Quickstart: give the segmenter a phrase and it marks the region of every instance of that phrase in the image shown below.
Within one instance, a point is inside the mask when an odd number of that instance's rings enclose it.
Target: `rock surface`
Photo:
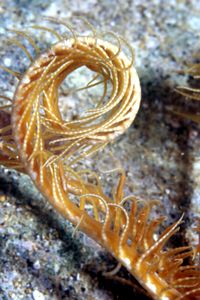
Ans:
[[[43,49],[56,40],[51,34],[30,29],[30,26],[43,23],[42,16],[55,16],[59,18],[72,18],[72,23],[80,15],[85,17],[101,32],[106,30],[120,33],[135,49],[135,62],[142,84],[142,102],[140,111],[134,123],[126,133],[101,153],[84,162],[81,166],[95,170],[101,175],[105,188],[108,192],[116,182],[117,174],[111,175],[104,174],[100,171],[114,168],[120,163],[126,171],[127,177],[126,194],[132,193],[145,199],[159,199],[163,204],[156,213],[166,213],[169,224],[176,219],[184,212],[186,221],[175,243],[185,243],[187,238],[191,243],[195,238],[190,229],[190,225],[194,223],[194,217],[200,215],[199,137],[200,133],[198,126],[190,121],[177,117],[172,111],[188,111],[193,113],[198,111],[198,103],[187,101],[173,90],[178,85],[187,84],[188,77],[178,72],[184,69],[187,63],[195,60],[191,57],[199,52],[200,4],[199,0],[171,0],[167,1],[157,0],[114,1],[104,0],[71,1],[67,0],[48,1],[2,0],[0,4],[0,64],[23,73],[28,64],[28,60],[20,49],[7,43],[7,38],[14,35],[7,29],[28,29],[38,38],[38,46]],[[54,212],[35,188],[28,177],[2,167],[0,171],[0,189],[1,193],[0,204],[0,300],[22,300],[99,299],[132,299],[136,297],[147,299],[137,287],[133,288],[119,280],[107,278],[103,273],[115,267],[116,263],[104,250],[86,236],[79,232],[73,236],[74,228]],[[69,97],[64,103],[66,87],[72,87],[77,80],[84,85],[88,80],[87,70],[83,70],[70,78],[69,82],[63,84],[61,91],[61,103],[63,107],[63,114],[71,118],[81,113],[85,105],[89,106],[94,96],[99,96],[99,91],[79,93],[76,100]],[[0,93],[11,97],[18,82],[11,76],[0,69]],[[48,26],[64,34],[66,29],[62,26],[43,22]],[[129,275],[123,268],[118,275],[129,280]],[[32,54],[33,50],[26,42],[22,40]],[[77,26],[77,31],[81,32],[85,29]]]

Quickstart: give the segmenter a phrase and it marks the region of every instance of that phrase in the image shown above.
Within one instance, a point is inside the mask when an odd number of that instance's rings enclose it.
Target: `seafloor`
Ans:
[[[80,167],[92,168],[100,174],[106,191],[110,191],[112,186],[116,183],[117,174],[110,174],[103,172],[121,165],[126,170],[127,178],[126,194],[132,193],[145,199],[159,199],[163,205],[155,213],[168,215],[168,224],[184,214],[185,221],[180,233],[173,243],[177,245],[195,241],[195,236],[190,228],[194,225],[195,217],[200,216],[200,166],[199,159],[200,133],[199,126],[192,122],[177,116],[174,112],[190,112],[198,114],[199,104],[193,101],[187,101],[174,90],[179,85],[187,85],[192,79],[182,73],[191,62],[200,59],[196,56],[200,50],[200,0],[151,0],[113,1],[105,0],[73,1],[61,0],[56,1],[0,0],[0,64],[21,72],[25,71],[28,61],[22,51],[7,41],[8,37],[14,37],[9,29],[25,29],[31,31],[38,41],[38,45],[43,49],[56,40],[52,35],[29,28],[33,25],[46,25],[63,33],[65,29],[61,26],[56,26],[41,20],[45,16],[54,16],[67,19],[72,17],[72,22],[77,20],[77,15],[83,16],[95,26],[99,32],[113,31],[122,35],[135,48],[135,65],[140,77],[142,88],[142,101],[140,110],[134,123],[127,132],[101,153],[83,162]],[[78,231],[73,236],[73,227],[50,207],[35,188],[27,176],[1,167],[0,172],[0,300],[38,300],[85,299],[89,300],[98,299],[108,300],[115,299],[148,299],[137,286],[131,286],[123,280],[130,280],[129,274],[123,269],[113,278],[106,277],[103,272],[114,269],[116,261],[94,242]],[[84,85],[88,79],[88,73],[84,69],[70,78],[69,82],[65,82],[60,90],[61,104],[66,118],[75,117],[100,94],[97,88],[92,92],[84,91],[75,98],[66,96],[68,86],[72,87],[77,81]],[[0,70],[0,94],[12,96],[17,83],[12,76]],[[79,33],[85,30],[77,25],[76,29]],[[31,47],[22,40],[31,52]]]

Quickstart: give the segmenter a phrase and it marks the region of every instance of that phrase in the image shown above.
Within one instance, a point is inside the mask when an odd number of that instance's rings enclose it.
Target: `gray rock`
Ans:
[[[65,18],[70,17],[76,22],[76,14],[83,15],[100,31],[111,30],[120,34],[131,43],[135,50],[136,66],[141,80],[143,97],[140,111],[132,127],[113,144],[109,146],[101,153],[82,163],[80,167],[93,169],[100,174],[105,190],[109,193],[112,187],[116,186],[117,176],[104,174],[100,171],[113,169],[119,161],[126,171],[127,177],[126,194],[132,193],[146,199],[160,199],[164,208],[158,208],[155,214],[165,213],[168,217],[167,225],[177,219],[184,211],[186,221],[177,239],[176,243],[186,243],[186,238],[193,242],[196,238],[190,229],[195,217],[200,215],[199,147],[199,127],[190,121],[179,118],[169,110],[198,112],[198,103],[188,102],[174,91],[177,85],[187,84],[188,77],[179,73],[199,50],[200,4],[199,0],[185,1],[171,0],[167,1],[157,0],[114,1],[104,0],[71,1],[67,0],[48,1],[2,0],[0,6],[0,64],[21,72],[27,68],[28,60],[20,49],[7,45],[6,38],[13,35],[8,32],[7,28],[16,28],[25,29],[32,25],[41,23],[41,17],[51,15]],[[133,297],[142,297],[139,291],[112,279],[105,278],[102,273],[115,267],[116,263],[105,251],[83,234],[77,231],[73,238],[73,227],[53,210],[35,188],[28,177],[2,167],[0,171],[0,189],[2,193],[0,209],[0,298],[5,300],[78,299],[102,299],[106,300],[117,299],[133,299]],[[85,106],[93,106],[93,96],[99,96],[99,88],[92,92],[81,92],[76,100],[69,95],[63,110],[64,117],[71,118],[80,114]],[[18,82],[11,76],[0,69],[0,94],[12,95]],[[77,76],[83,85],[89,79],[85,69],[77,74],[73,74],[68,82],[62,85],[60,105],[65,98],[67,88],[72,88]],[[33,34],[39,37],[38,45],[43,50],[56,39],[51,35],[32,30]],[[49,27],[54,28],[64,34],[66,30],[61,26],[47,23]],[[129,275],[125,270],[121,270],[119,276],[129,279]],[[116,160],[110,159],[110,150]],[[77,30],[81,32],[84,28],[77,26]],[[32,54],[33,49],[25,43]]]

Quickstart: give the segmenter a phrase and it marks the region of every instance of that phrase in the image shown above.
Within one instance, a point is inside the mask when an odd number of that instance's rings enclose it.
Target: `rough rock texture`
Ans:
[[[164,207],[160,207],[156,213],[165,213],[169,218],[169,224],[184,212],[186,221],[178,238],[174,243],[185,243],[188,238],[192,243],[195,238],[190,229],[190,225],[194,223],[194,217],[200,214],[199,138],[200,132],[197,125],[174,115],[173,111],[198,112],[198,103],[188,102],[173,90],[178,85],[187,84],[188,77],[178,72],[185,68],[186,63],[193,61],[192,55],[199,53],[200,4],[199,0],[149,0],[115,1],[103,0],[75,1],[64,0],[52,1],[0,0],[0,64],[21,72],[25,71],[28,61],[20,49],[5,42],[12,35],[7,29],[18,28],[23,29],[42,22],[42,16],[53,16],[76,19],[76,15],[84,15],[100,32],[107,30],[117,32],[132,44],[136,52],[136,66],[141,80],[143,97],[140,111],[132,127],[112,145],[96,156],[81,164],[81,168],[87,167],[98,171],[108,193],[116,182],[117,174],[111,175],[105,174],[101,171],[115,168],[120,162],[127,172],[126,194],[132,193],[146,199],[160,199]],[[0,300],[12,300],[89,299],[102,299],[106,300],[142,298],[140,290],[113,278],[108,278],[102,273],[112,269],[117,264],[105,251],[83,234],[78,232],[73,236],[73,227],[54,212],[34,187],[28,177],[2,167],[0,171],[0,189],[1,193],[0,204]],[[79,94],[76,99],[68,97],[65,101],[67,87],[73,88],[77,81],[84,85],[88,80],[87,70],[82,71],[70,77],[69,82],[63,84],[61,91],[61,102],[64,106],[63,113],[67,118],[80,114],[86,105],[90,106],[93,97],[99,95],[99,88],[90,93],[86,91]],[[17,82],[12,76],[0,70],[0,93],[12,96]],[[56,39],[51,35],[32,29],[33,35],[38,36],[38,46],[44,49]],[[47,23],[45,24],[65,34],[65,27]],[[125,270],[121,270],[118,276],[129,279],[129,275]],[[34,50],[22,39],[32,54]],[[82,32],[84,28],[77,26],[77,31]]]

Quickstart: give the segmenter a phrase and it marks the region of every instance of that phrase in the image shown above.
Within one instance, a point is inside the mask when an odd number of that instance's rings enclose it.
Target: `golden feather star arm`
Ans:
[[[137,73],[133,66],[134,56],[133,52],[130,60],[122,53],[121,44],[127,42],[112,33],[118,43],[118,47],[100,38],[94,29],[92,37],[81,37],[76,35],[66,22],[59,22],[72,31],[72,38],[64,39],[54,31],[50,30],[60,41],[44,53],[38,56],[23,75],[6,68],[2,68],[19,79],[19,83],[15,93],[11,112],[10,104],[1,108],[1,112],[5,112],[6,126],[0,128],[1,143],[0,154],[0,162],[6,166],[15,168],[28,174],[41,192],[47,198],[57,211],[70,221],[78,228],[87,234],[104,247],[122,264],[129,270],[154,299],[170,300],[175,299],[198,299],[200,292],[200,274],[199,267],[194,265],[184,266],[184,258],[192,258],[199,253],[199,245],[194,250],[189,247],[181,247],[174,249],[166,249],[166,243],[179,229],[182,218],[170,226],[159,236],[155,237],[156,230],[164,220],[163,215],[151,221],[150,214],[154,206],[158,205],[157,201],[148,202],[142,201],[133,196],[123,197],[123,191],[126,175],[122,172],[113,200],[106,196],[103,191],[98,177],[95,172],[96,184],[91,184],[83,180],[83,172],[76,172],[72,165],[79,160],[97,151],[126,130],[134,119],[139,108],[141,95],[140,85]],[[85,115],[76,120],[69,121],[63,120],[58,103],[58,90],[63,80],[74,71],[82,66],[86,67],[97,74],[84,89],[99,84],[94,81],[99,77],[104,85],[104,93],[94,109],[90,109]],[[108,101],[104,103],[108,80],[112,86],[111,94]],[[22,31],[15,32],[27,38],[38,53],[37,47],[31,37]],[[71,193],[79,196],[79,202],[73,202],[70,197]],[[48,30],[46,27],[36,26],[38,30]],[[50,18],[47,20],[59,23],[54,19]],[[84,172],[93,175],[89,169]]]

